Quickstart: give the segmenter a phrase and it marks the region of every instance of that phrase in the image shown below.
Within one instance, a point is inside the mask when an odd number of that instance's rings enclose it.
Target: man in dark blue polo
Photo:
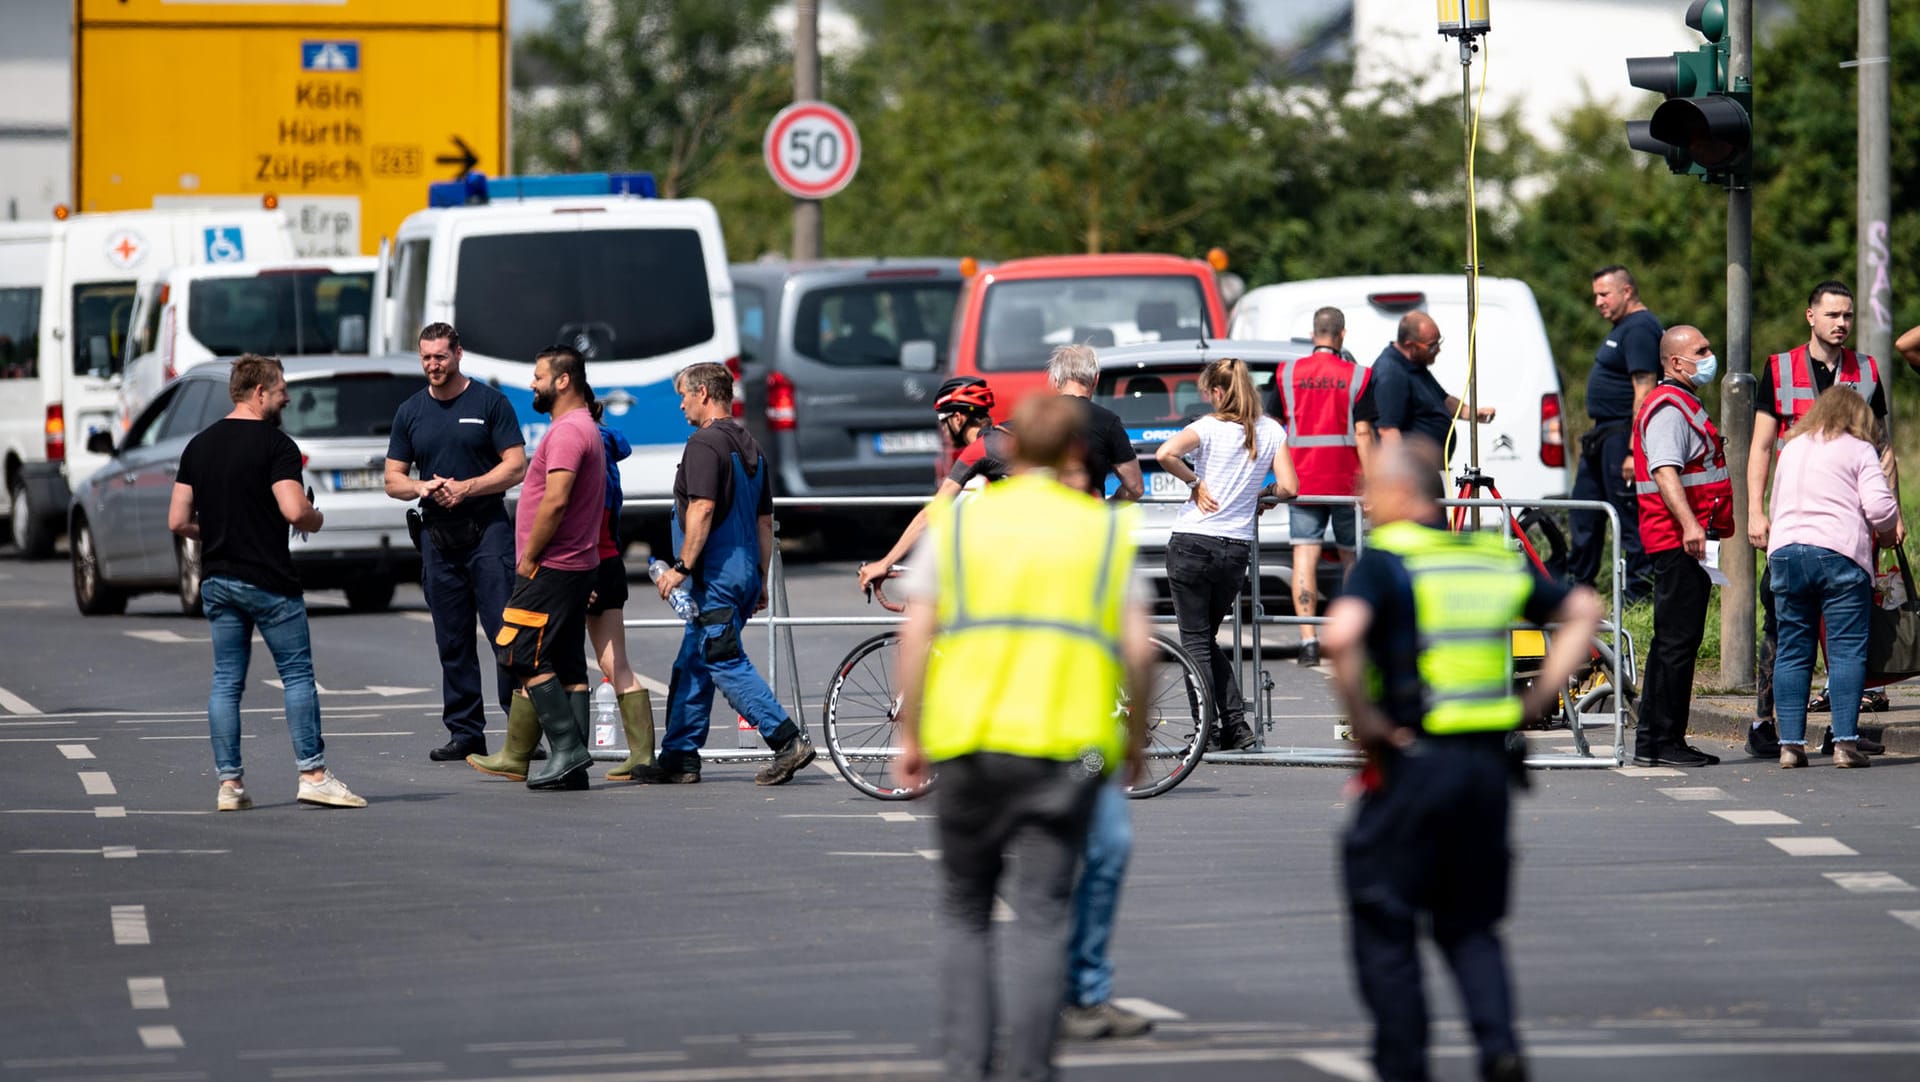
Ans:
[[[1396,341],[1388,345],[1374,361],[1370,383],[1379,416],[1375,426],[1383,446],[1392,446],[1408,435],[1420,434],[1445,450],[1449,462],[1453,448],[1450,438],[1455,417],[1461,412],[1460,401],[1442,388],[1430,370],[1442,346],[1438,327],[1426,311],[1408,312],[1398,324]],[[1483,405],[1477,412],[1480,423],[1493,421],[1496,409]]]
[[[1664,327],[1641,301],[1633,278],[1627,268],[1613,264],[1594,273],[1592,284],[1595,308],[1611,325],[1603,345],[1597,350],[1587,386],[1586,407],[1593,426],[1581,438],[1578,471],[1572,493],[1574,499],[1611,502],[1619,515],[1623,555],[1628,573],[1621,585],[1624,604],[1633,604],[1651,591],[1652,563],[1644,553],[1639,535],[1637,499],[1632,482],[1632,427],[1642,401],[1660,380],[1661,364],[1658,347]],[[1573,582],[1593,586],[1608,550],[1606,516],[1600,511],[1572,511],[1568,574]]]

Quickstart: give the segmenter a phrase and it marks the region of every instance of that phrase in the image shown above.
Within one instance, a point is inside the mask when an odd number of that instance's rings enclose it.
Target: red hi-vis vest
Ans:
[[[1776,354],[1770,357],[1774,378],[1773,394],[1776,412],[1780,419],[1774,449],[1777,455],[1793,425],[1811,409],[1816,395],[1808,344],[1803,344],[1784,355]],[[1842,349],[1834,380],[1835,385],[1849,385],[1870,404],[1880,381],[1877,361],[1870,355],[1858,355],[1853,350]]]
[[[1354,408],[1370,376],[1370,371],[1332,351],[1317,349],[1306,357],[1286,361],[1278,376],[1286,417],[1286,441],[1298,477],[1300,495],[1351,496],[1357,492],[1360,463],[1353,421]]]
[[[1708,452],[1680,467],[1680,481],[1692,513],[1702,525],[1719,537],[1729,536],[1734,528],[1732,486],[1720,435],[1698,398],[1675,382],[1663,381],[1647,396],[1635,420],[1634,459],[1639,526],[1644,551],[1650,555],[1682,547],[1681,526],[1669,510],[1649,469],[1645,448],[1647,424],[1657,409],[1677,408],[1689,425],[1705,439]]]

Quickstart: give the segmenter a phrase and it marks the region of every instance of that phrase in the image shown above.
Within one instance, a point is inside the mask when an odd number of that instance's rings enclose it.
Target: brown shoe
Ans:
[[[1781,744],[1779,752],[1779,765],[1781,769],[1805,768],[1808,764],[1808,758],[1804,745],[1798,744]]]
[[[1871,766],[1871,758],[1857,749],[1856,741],[1835,741],[1833,747],[1834,766],[1841,768],[1865,768]]]

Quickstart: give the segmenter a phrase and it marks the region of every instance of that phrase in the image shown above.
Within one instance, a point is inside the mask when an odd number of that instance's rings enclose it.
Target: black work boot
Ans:
[[[769,744],[775,748],[774,761],[756,773],[755,784],[763,786],[779,785],[789,781],[802,769],[816,759],[816,751],[808,739],[791,719],[786,719],[769,739]]]
[[[551,756],[541,769],[528,773],[527,788],[537,790],[585,790],[589,786],[588,771],[592,760],[582,736],[582,722],[577,719],[573,698],[556,679],[528,686],[528,694],[551,749]]]

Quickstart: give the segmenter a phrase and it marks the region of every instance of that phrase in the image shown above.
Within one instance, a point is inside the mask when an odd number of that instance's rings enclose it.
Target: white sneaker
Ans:
[[[227,786],[223,783],[219,786],[216,809],[221,812],[251,809],[253,802],[244,787]]]
[[[332,807],[353,808],[366,807],[366,800],[356,795],[330,771],[326,771],[321,780],[315,782],[302,777],[299,784],[298,800],[303,803]]]

